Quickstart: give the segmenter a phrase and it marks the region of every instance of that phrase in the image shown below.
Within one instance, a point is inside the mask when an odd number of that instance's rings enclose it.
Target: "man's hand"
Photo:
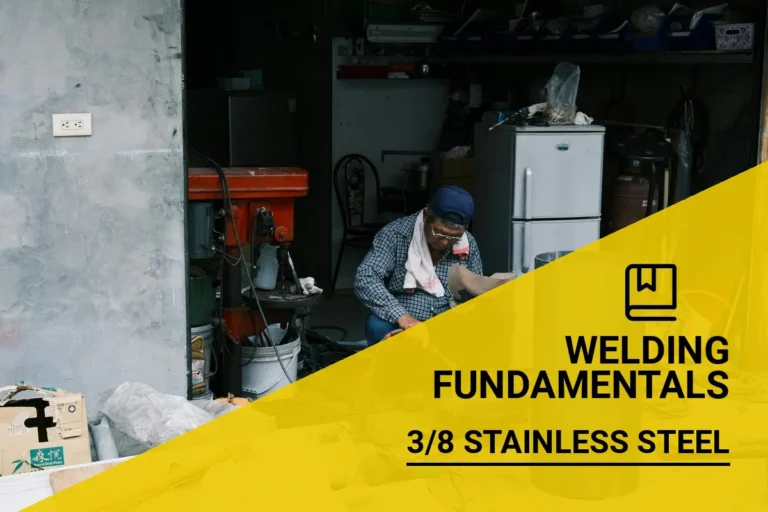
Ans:
[[[397,321],[398,326],[402,329],[405,330],[415,326],[422,323],[409,315],[402,315]]]

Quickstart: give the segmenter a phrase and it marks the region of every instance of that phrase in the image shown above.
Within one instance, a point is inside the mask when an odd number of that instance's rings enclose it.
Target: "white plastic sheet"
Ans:
[[[103,406],[102,413],[109,419],[111,428],[120,456],[136,455],[142,451],[156,446],[196,428],[235,408],[229,404],[220,404],[216,402],[189,402],[185,397],[163,394],[144,384],[133,382],[127,382],[119,385]]]

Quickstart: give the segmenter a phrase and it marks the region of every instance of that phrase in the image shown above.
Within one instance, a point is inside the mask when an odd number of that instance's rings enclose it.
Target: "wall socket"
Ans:
[[[70,114],[52,114],[53,137],[80,137],[92,135],[92,121],[90,113],[74,113]]]

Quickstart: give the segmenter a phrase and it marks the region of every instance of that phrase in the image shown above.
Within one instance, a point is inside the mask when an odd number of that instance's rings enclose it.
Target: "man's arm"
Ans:
[[[392,275],[396,261],[396,244],[395,235],[384,228],[375,237],[371,248],[358,268],[354,284],[355,294],[359,301],[369,309],[373,314],[381,319],[394,324],[398,324],[398,319],[409,314],[386,287],[385,281]]]
[[[476,242],[474,238],[470,236],[469,240],[470,246],[470,250],[468,259],[467,264],[467,268],[474,273],[481,276],[483,275],[483,266],[481,256]]]

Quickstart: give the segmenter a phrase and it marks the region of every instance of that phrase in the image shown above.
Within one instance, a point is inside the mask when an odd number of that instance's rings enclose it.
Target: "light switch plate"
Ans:
[[[72,113],[68,114],[52,114],[53,137],[80,137],[92,135],[92,118],[90,113]]]

